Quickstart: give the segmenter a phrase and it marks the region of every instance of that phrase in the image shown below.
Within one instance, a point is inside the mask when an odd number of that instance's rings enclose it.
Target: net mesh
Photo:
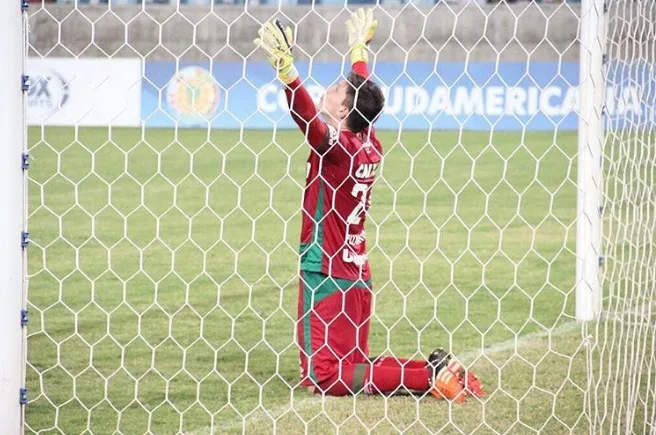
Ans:
[[[460,5],[379,4],[374,11],[380,23],[370,56],[374,78],[384,86],[388,101],[379,135],[385,151],[367,220],[367,237],[374,281],[370,352],[423,360],[438,345],[454,353],[483,380],[487,396],[462,406],[423,395],[320,397],[300,388],[294,329],[297,308],[300,211],[308,151],[301,134],[293,127],[273,71],[253,67],[264,59],[251,44],[261,23],[276,16],[298,28],[295,55],[306,86],[314,96],[339,79],[348,63],[344,23],[354,5],[284,5],[32,3],[29,10],[28,71],[32,78],[28,93],[29,187],[29,307],[26,428],[27,433],[435,433],[656,433],[654,213],[653,73],[656,9],[651,2],[611,1],[607,17],[609,55],[603,203],[603,319],[585,327],[575,322],[576,208],[576,71],[580,7],[577,3]],[[505,62],[514,62],[513,74],[505,72]]]
[[[621,101],[629,102],[631,89],[638,89],[643,106],[640,116],[618,116],[612,113],[612,104],[608,110],[604,158],[603,227],[605,251],[603,318],[611,320],[597,324],[594,330],[596,343],[591,354],[592,401],[595,419],[600,433],[654,433],[656,429],[655,409],[656,389],[653,376],[656,368],[654,335],[656,331],[656,310],[654,288],[654,221],[655,206],[654,185],[654,140],[653,136],[654,104],[654,26],[656,18],[654,4],[647,2],[619,2],[610,4],[608,56],[611,62],[608,74],[608,84],[623,90]]]

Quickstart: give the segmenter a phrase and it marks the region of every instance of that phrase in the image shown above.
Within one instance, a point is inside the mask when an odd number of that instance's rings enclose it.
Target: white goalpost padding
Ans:
[[[581,4],[580,47],[579,116],[578,125],[577,218],[576,318],[581,321],[595,320],[600,315],[602,294],[600,267],[602,265],[601,236],[602,158],[604,134],[603,117],[606,83],[604,69],[606,38],[606,0],[583,0]]]
[[[25,230],[25,203],[22,158],[25,142],[25,116],[22,85],[25,43],[23,29],[23,15],[20,2],[6,2],[0,9],[0,55],[2,62],[0,69],[0,93],[2,101],[0,105],[0,131],[2,132],[0,166],[0,248],[2,252],[0,256],[0,432],[4,434],[19,434],[23,432],[23,416],[21,400],[25,372],[24,345],[25,337],[22,324],[22,312],[24,305],[24,260],[22,235]]]

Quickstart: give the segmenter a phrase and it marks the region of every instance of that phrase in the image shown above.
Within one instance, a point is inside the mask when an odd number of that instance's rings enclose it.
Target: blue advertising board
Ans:
[[[437,65],[423,62],[377,62],[373,69],[375,79],[383,88],[387,97],[385,111],[376,124],[378,129],[411,130],[440,129],[493,130],[573,130],[577,129],[578,81],[578,62],[482,63],[445,63]],[[213,63],[153,61],[146,62],[142,88],[142,119],[147,126],[156,127],[251,128],[255,129],[296,128],[289,114],[283,90],[267,62],[217,62]],[[654,65],[614,63],[608,69],[606,102],[607,126],[621,127],[626,123],[654,123]],[[298,63],[299,73],[313,98],[318,98],[327,87],[345,77],[349,66],[338,62]]]

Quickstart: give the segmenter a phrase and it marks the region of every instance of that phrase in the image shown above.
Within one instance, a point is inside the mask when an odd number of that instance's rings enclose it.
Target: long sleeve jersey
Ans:
[[[367,212],[371,204],[371,192],[382,157],[382,148],[372,126],[356,134],[347,130],[338,131],[320,119],[314,103],[298,78],[286,87],[286,94],[292,117],[304,134],[311,148],[307,163],[306,183],[303,198],[300,254],[301,270],[317,272],[339,279],[369,281],[371,276],[366,247],[365,223]],[[359,62],[354,65],[354,71],[365,77],[369,75],[366,63]]]

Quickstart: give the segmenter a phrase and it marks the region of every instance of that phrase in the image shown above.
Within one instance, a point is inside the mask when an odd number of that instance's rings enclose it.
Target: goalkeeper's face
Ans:
[[[324,117],[328,123],[337,125],[347,117],[350,109],[344,104],[347,97],[347,90],[350,86],[346,80],[343,80],[329,87],[319,101],[317,109]]]

